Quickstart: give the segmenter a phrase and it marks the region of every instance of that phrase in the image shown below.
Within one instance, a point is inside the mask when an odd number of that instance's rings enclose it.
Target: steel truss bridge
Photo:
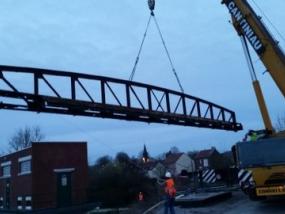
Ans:
[[[106,77],[86,74],[25,67],[5,66],[0,66],[0,109],[16,110],[38,112],[53,113],[93,117],[120,119],[132,121],[141,121],[149,123],[159,123],[227,130],[237,131],[242,129],[242,125],[236,121],[236,117],[234,112],[215,104],[199,98],[168,89],[141,83]]]

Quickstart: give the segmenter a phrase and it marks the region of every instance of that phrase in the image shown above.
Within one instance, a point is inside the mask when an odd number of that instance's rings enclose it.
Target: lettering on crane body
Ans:
[[[239,25],[243,32],[243,33],[246,37],[254,49],[259,55],[263,53],[265,49],[265,48],[261,41],[256,34],[248,22],[245,18],[240,10],[236,5],[234,1],[228,1],[230,0],[226,1],[225,2],[231,14],[235,20]]]

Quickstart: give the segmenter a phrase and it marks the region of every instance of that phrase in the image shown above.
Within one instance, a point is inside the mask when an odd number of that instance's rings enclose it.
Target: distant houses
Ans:
[[[164,165],[163,166],[162,162],[158,161],[151,161],[153,162],[149,162],[144,165],[144,167],[147,172],[148,177],[153,178],[159,179],[159,178],[163,177],[166,171],[166,169]]]
[[[216,168],[216,160],[219,159],[220,154],[213,146],[212,148],[207,150],[203,150],[197,153],[195,157],[195,161],[197,169],[202,170],[200,169]]]
[[[166,171],[170,171],[172,175],[176,177],[181,175],[183,174],[187,174],[195,171],[195,164],[194,160],[189,157],[186,153],[174,153],[168,152],[170,153],[167,153],[164,160],[156,160],[152,159],[148,162],[143,164],[143,167],[150,178],[160,178],[164,176]]]
[[[181,175],[183,172],[186,173],[194,172],[195,170],[195,163],[187,154],[183,153],[168,153],[166,156],[165,160],[163,161],[163,165],[167,168],[165,169],[173,174],[171,175],[177,176]]]
[[[194,154],[190,155],[182,152],[174,153],[170,152],[166,153],[165,158],[161,160],[150,159],[146,164],[145,162],[143,167],[146,171],[147,175],[151,178],[159,178],[163,177],[166,171],[171,172],[173,176],[177,177],[183,175],[188,175],[195,172],[208,170],[209,169],[215,170],[219,170],[230,167],[233,163],[230,159],[232,154],[229,152],[220,154],[214,146],[210,149],[202,150]]]

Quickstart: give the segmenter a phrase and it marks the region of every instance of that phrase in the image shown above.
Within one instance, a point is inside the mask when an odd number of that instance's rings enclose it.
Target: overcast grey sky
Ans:
[[[221,151],[229,149],[233,143],[241,139],[247,129],[258,129],[263,127],[252,87],[250,78],[239,39],[233,28],[229,23],[230,18],[227,8],[220,4],[220,0],[157,0],[156,15],[170,52],[186,93],[211,101],[235,111],[239,122],[243,123],[245,131],[236,133],[195,128],[102,119],[19,112],[0,110],[1,123],[1,149],[5,150],[9,138],[19,127],[39,125],[45,134],[47,140],[73,141],[78,140],[88,141],[89,157],[92,162],[100,156],[106,154],[112,155],[123,150],[131,155],[137,155],[146,143],[150,154],[154,156],[176,146],[182,151],[197,150],[215,146]],[[146,0],[41,0],[2,0],[0,6],[0,64],[65,70],[128,79],[139,47],[149,14]],[[146,40],[134,81],[166,87],[175,90],[179,89],[168,63],[164,50],[153,22]],[[261,62],[254,56],[255,63],[273,121],[280,115],[284,114],[284,100],[268,74],[262,75],[264,69]],[[285,0],[255,0],[283,35],[285,34],[284,15]],[[283,47],[285,43],[277,37]]]

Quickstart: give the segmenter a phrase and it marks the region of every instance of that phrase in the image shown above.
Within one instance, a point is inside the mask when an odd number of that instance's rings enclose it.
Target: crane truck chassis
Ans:
[[[240,142],[235,145],[233,151],[235,155],[235,160],[239,168],[244,170],[248,172],[247,179],[245,179],[245,175],[240,181],[240,185],[242,190],[253,200],[266,198],[266,196],[277,196],[285,194],[285,158],[284,154],[285,148],[285,142],[283,138],[274,138],[270,137],[268,138],[260,139],[256,141],[252,141]],[[248,177],[250,173],[251,178]]]

